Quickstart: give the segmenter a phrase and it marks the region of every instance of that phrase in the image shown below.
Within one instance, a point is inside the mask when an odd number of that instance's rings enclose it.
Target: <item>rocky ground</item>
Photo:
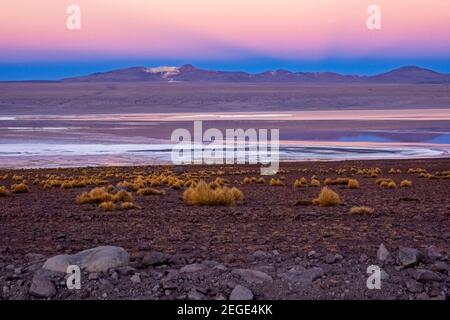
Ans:
[[[211,182],[221,170],[221,176],[244,192],[245,202],[234,207],[198,207],[185,205],[181,199],[182,190],[165,189],[166,194],[161,196],[134,196],[134,202],[142,208],[125,211],[102,212],[94,205],[79,205],[75,199],[80,193],[93,187],[66,189],[54,188],[46,189],[30,183],[30,192],[0,198],[0,298],[6,299],[258,299],[448,299],[450,294],[450,203],[448,199],[450,180],[434,173],[450,170],[449,159],[401,160],[295,163],[282,164],[282,172],[276,176],[283,179],[285,186],[274,187],[267,184],[241,184],[245,176],[257,176],[260,168],[253,166],[229,167],[188,167],[188,171],[209,170]],[[331,186],[341,197],[343,205],[337,207],[297,206],[297,200],[309,200],[317,196],[321,188],[313,187],[292,188],[294,180],[304,175],[309,180],[314,173],[321,181],[328,177],[350,176],[360,181],[360,189],[350,189],[344,186]],[[28,181],[49,174],[72,176],[77,175],[104,175],[112,185],[122,180],[106,174],[111,168],[84,169],[0,170],[0,176],[8,174],[8,178],[0,181],[0,186],[11,186],[13,175],[19,175]],[[411,188],[382,189],[375,182],[376,178],[357,175],[349,171],[351,167],[362,168],[379,167],[384,172],[378,176],[393,179],[398,185],[404,178],[412,181]],[[68,290],[66,284],[65,265],[72,263],[80,265],[82,270],[81,290]],[[367,289],[366,282],[368,277],[367,268],[373,264],[381,268],[381,289]],[[361,216],[348,214],[351,207],[361,205],[374,207],[374,214]],[[417,174],[407,173],[408,168],[424,168],[434,176],[421,179]],[[157,167],[135,168],[115,168],[119,172],[152,171]],[[401,174],[388,174],[390,168],[401,169]],[[96,247],[93,251],[78,253]]]

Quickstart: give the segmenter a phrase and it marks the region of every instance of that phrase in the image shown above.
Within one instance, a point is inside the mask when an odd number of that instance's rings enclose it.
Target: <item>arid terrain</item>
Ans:
[[[0,198],[0,298],[7,299],[220,299],[235,297],[261,299],[448,299],[450,294],[450,203],[447,196],[450,185],[450,160],[440,159],[282,163],[279,174],[259,180],[259,166],[122,167],[70,169],[0,170],[0,186],[4,186],[4,196]],[[46,259],[59,254],[69,254],[104,245],[123,247],[129,255],[129,261],[103,272],[82,271],[81,290],[67,290],[65,282],[65,274],[41,269]],[[216,181],[214,188],[235,187],[242,191],[244,198],[231,205],[191,205],[183,201],[183,193],[198,180]],[[340,196],[340,205],[323,206],[314,201],[325,184]],[[367,269],[371,264],[382,268],[381,289],[369,290],[366,285]],[[104,187],[111,202],[101,208],[97,202],[84,193],[98,187]],[[133,199],[112,197],[125,190]],[[361,213],[350,213],[352,207],[367,206]],[[303,177],[307,180],[304,187],[294,181]],[[281,179],[271,183],[271,178]],[[357,179],[357,184],[347,179]]]

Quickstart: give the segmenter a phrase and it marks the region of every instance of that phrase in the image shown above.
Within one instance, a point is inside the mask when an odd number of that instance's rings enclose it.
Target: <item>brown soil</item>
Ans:
[[[22,176],[29,182],[30,192],[0,198],[0,297],[7,299],[32,299],[29,289],[33,274],[47,258],[57,254],[72,253],[102,245],[121,246],[129,252],[131,269],[126,272],[115,270],[91,280],[84,278],[82,291],[68,291],[61,281],[57,282],[57,299],[133,299],[172,299],[201,298],[212,299],[227,298],[235,284],[243,284],[252,290],[256,299],[374,299],[447,298],[450,290],[450,279],[448,271],[439,271],[441,281],[427,281],[421,290],[413,292],[406,287],[405,281],[412,278],[417,268],[433,270],[433,263],[425,259],[415,267],[403,268],[395,261],[382,267],[390,276],[383,282],[381,291],[366,289],[366,270],[369,265],[381,265],[377,260],[377,249],[383,242],[394,257],[399,246],[416,248],[424,252],[433,244],[441,253],[440,261],[447,266],[450,253],[450,203],[448,199],[450,179],[438,175],[435,179],[421,178],[416,174],[406,174],[408,168],[424,168],[432,174],[450,169],[450,161],[446,159],[427,159],[422,160],[400,160],[329,162],[283,163],[278,178],[285,177],[285,186],[269,186],[269,176],[264,185],[240,183],[247,176],[259,176],[259,166],[187,167],[188,172],[224,170],[224,178],[245,193],[245,203],[232,207],[198,207],[185,205],[181,199],[182,191],[163,187],[167,194],[160,196],[140,196],[134,193],[134,202],[143,208],[128,211],[100,212],[95,204],[80,205],[76,201],[76,196],[94,187],[66,189],[55,188],[47,189],[31,184],[36,176],[41,178],[48,174],[71,176],[103,174],[113,169],[105,168],[71,169],[0,170],[0,177],[8,173],[8,179],[0,181],[0,186],[11,187],[13,174]],[[311,200],[318,195],[320,188],[312,187],[292,188],[294,180],[303,176],[309,180],[315,173],[322,183],[325,178],[353,177],[359,180],[360,188],[351,190],[344,186],[331,186],[341,197],[343,205],[336,207],[323,207],[308,205],[296,205],[298,200]],[[324,275],[310,284],[293,284],[280,278],[280,274],[295,266],[322,267]],[[362,168],[379,167],[383,172],[379,177],[392,178],[397,184],[397,189],[382,189],[375,182],[376,178],[346,173],[338,175],[336,169],[352,167]],[[248,283],[231,271],[237,268],[262,270],[274,278],[270,283]],[[179,274],[182,265],[213,260],[227,268],[211,268],[192,274]],[[142,256],[149,251],[159,251],[173,258],[162,266],[150,267],[143,265]],[[376,209],[372,215],[364,216],[349,215],[352,206],[368,206]],[[121,174],[161,170],[161,167],[113,168]],[[402,179],[412,180],[412,188],[399,188]],[[130,275],[140,273],[141,283],[130,282]],[[387,174],[390,168],[400,169],[402,174]],[[124,179],[120,178],[106,178],[114,185]],[[330,254],[343,256],[329,262]],[[207,180],[213,181],[217,175],[211,174]],[[326,174],[319,169],[334,169]],[[242,169],[250,172],[237,174]]]

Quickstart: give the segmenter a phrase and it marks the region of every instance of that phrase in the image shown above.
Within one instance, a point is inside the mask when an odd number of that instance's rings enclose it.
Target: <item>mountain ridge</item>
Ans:
[[[190,64],[186,64],[179,67],[174,67],[164,66],[147,68],[149,67],[139,66],[113,70],[105,72],[98,72],[84,76],[61,79],[62,82],[214,82],[237,83],[349,83],[382,83],[437,84],[450,83],[450,74],[441,73],[428,69],[415,66],[404,66],[386,72],[371,76],[351,75],[344,75],[333,72],[294,72],[282,69],[265,71],[258,73],[249,73],[242,71],[226,71],[210,70],[198,68]]]

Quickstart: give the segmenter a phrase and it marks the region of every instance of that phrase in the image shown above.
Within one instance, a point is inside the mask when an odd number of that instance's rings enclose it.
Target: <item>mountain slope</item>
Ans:
[[[244,72],[218,71],[201,69],[189,64],[178,67],[158,67],[154,68],[136,67],[115,70],[107,72],[93,74],[85,76],[63,79],[62,82],[131,82],[135,81],[140,82],[214,82],[237,83],[310,83],[391,83],[450,83],[450,74],[439,73],[431,70],[412,66],[402,67],[388,72],[373,76],[342,75],[337,73],[327,72],[293,72],[286,70],[267,71],[262,73],[252,74]]]

